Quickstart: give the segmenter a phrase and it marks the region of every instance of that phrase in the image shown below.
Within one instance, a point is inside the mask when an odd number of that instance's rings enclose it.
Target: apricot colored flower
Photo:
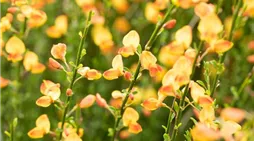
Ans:
[[[111,52],[113,48],[114,43],[113,41],[113,37],[111,33],[108,28],[107,28],[102,25],[94,25],[92,28],[91,32],[92,36],[92,38],[94,42],[98,47],[99,45],[99,47],[103,54],[107,54]]]
[[[123,117],[123,124],[124,126],[128,126],[129,128],[128,132],[136,134],[142,131],[142,128],[137,122],[139,118],[139,113],[138,115],[137,111],[130,107],[127,107],[124,112]]]
[[[199,98],[205,95],[205,89],[202,87],[197,83],[193,81],[191,81],[189,86],[191,90],[191,93],[190,91],[191,96],[194,101],[194,102],[198,102]]]
[[[80,108],[88,108],[92,106],[96,99],[96,97],[94,95],[91,94],[87,95],[87,96],[83,98],[79,104]]]
[[[101,97],[101,95],[97,93],[96,96],[96,102],[100,107],[107,108],[108,106],[108,105],[105,99]]]
[[[89,80],[96,80],[100,78],[102,77],[100,76],[102,76],[100,72],[94,69],[90,69],[89,67],[83,67],[78,69],[78,73],[83,76]]]
[[[246,7],[246,11],[245,9],[244,14],[245,16],[254,17],[254,1],[252,0],[244,0],[244,4]]]
[[[60,84],[56,84],[49,80],[43,80],[43,82],[40,87],[40,89],[41,93],[45,96],[43,96],[38,99],[37,98],[36,104],[39,106],[43,107],[47,107],[51,105],[56,100],[59,98],[61,93],[60,88]]]
[[[67,49],[66,45],[62,43],[59,43],[55,45],[54,44],[51,50],[51,54],[55,59],[59,59],[63,61],[65,61],[66,49]]]
[[[45,70],[45,66],[43,64],[39,63],[39,59],[37,55],[38,54],[33,53],[35,52],[27,51],[24,57],[23,64],[26,71],[31,71],[33,73],[40,73],[44,71]]]
[[[158,107],[158,100],[154,98],[150,98],[146,100],[144,100],[144,102],[142,104],[143,107],[148,110],[156,110]]]
[[[208,105],[208,106],[203,107],[199,114],[199,118],[200,122],[204,123],[208,125],[212,124],[215,119],[215,113],[214,109],[212,105]]]
[[[229,41],[221,39],[219,40],[218,40],[210,46],[208,50],[212,52],[214,52],[219,53],[217,54],[223,53],[229,50],[233,47],[233,43]]]
[[[8,86],[9,82],[9,80],[4,78],[0,76],[0,88],[4,88],[4,87]]]
[[[129,8],[129,4],[127,0],[111,0],[112,6],[118,11],[116,12],[123,13],[127,12],[128,8]]]
[[[133,30],[129,32],[124,36],[124,37],[122,41],[122,42],[124,46],[125,47],[120,48],[118,52],[120,54],[124,57],[126,57],[134,55],[136,51],[138,46],[139,46],[140,40],[139,34],[134,30]]]
[[[62,131],[63,140],[66,141],[83,141],[79,138],[83,136],[83,129],[81,128],[78,129],[74,127],[74,126],[69,123],[65,122],[64,124],[63,133]],[[58,128],[60,128],[62,124],[60,121],[58,124]]]
[[[50,56],[48,63],[49,67],[53,69],[62,69],[63,67],[61,64],[52,58]]]
[[[10,29],[11,27],[11,23],[10,19],[5,16],[1,18],[0,26],[1,32],[4,32]]]
[[[215,8],[214,5],[205,3],[203,2],[200,3],[196,5],[194,10],[195,14],[201,18],[202,18],[214,12],[215,12]]]
[[[160,72],[162,71],[162,68],[158,65],[156,64],[157,60],[157,58],[149,51],[142,51],[141,55],[140,56],[141,66],[145,69],[149,70],[150,76],[154,77],[155,76]]]
[[[55,23],[55,24],[47,29],[46,32],[49,37],[54,38],[59,38],[65,34],[66,34],[68,27],[68,19],[66,15],[60,15],[56,18]]]
[[[215,141],[221,138],[220,132],[211,128],[210,128],[206,125],[202,123],[197,123],[193,129],[192,128],[191,133],[193,140],[194,141]]]
[[[158,6],[155,6],[157,5],[151,2],[148,2],[146,5],[144,13],[147,20],[153,23],[157,23],[159,19],[160,14],[160,10],[159,10]]]
[[[66,141],[82,141],[82,140],[78,135],[78,134],[74,132],[70,134],[63,140]]]
[[[226,121],[222,123],[222,126],[220,130],[221,135],[227,140],[229,140],[233,138],[233,137],[232,135],[238,131],[241,130],[241,126],[235,122],[233,121]]]
[[[49,133],[50,129],[50,122],[47,115],[45,114],[41,115],[41,116],[37,118],[36,123],[36,127],[32,129],[28,132],[28,136],[31,138],[35,139],[42,138],[45,134]]]
[[[114,24],[115,25],[113,25],[115,29],[116,29],[122,33],[125,33],[129,31],[131,27],[131,26],[128,20],[124,17],[119,17],[115,19]]]
[[[113,60],[112,63],[112,68],[108,70],[103,73],[103,77],[108,80],[111,80],[116,79],[124,74],[123,71],[123,65],[122,56],[120,55],[116,55]]]
[[[233,121],[239,123],[245,118],[245,111],[241,109],[228,107],[229,108],[225,108],[221,111],[220,116],[223,120],[228,121],[228,120]]]
[[[190,45],[192,41],[192,28],[188,25],[183,27],[178,30],[177,31],[175,34],[175,40],[180,43],[183,43],[185,49],[187,49]]]
[[[26,47],[25,49],[25,45],[22,40],[15,36],[12,36],[7,42],[5,48],[5,49],[8,54],[8,60],[13,61],[11,62],[16,62],[22,60],[23,58],[23,56],[22,56],[25,51]]]
[[[211,42],[215,40],[217,40],[218,36],[218,35],[221,31],[222,33],[223,27],[222,23],[218,16],[214,13],[209,13],[211,14],[207,15],[201,19],[198,26],[198,30],[200,34],[200,39],[203,40],[204,40],[210,43]]]

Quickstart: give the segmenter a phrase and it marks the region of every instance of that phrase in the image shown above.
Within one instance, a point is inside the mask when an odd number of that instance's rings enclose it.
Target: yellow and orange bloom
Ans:
[[[130,23],[128,21],[125,17],[119,17],[115,19],[114,24],[115,25],[113,25],[115,29],[116,29],[122,33],[125,33],[129,31],[131,27]]]
[[[113,60],[112,63],[112,68],[108,70],[103,73],[103,77],[108,80],[111,80],[116,79],[124,74],[123,69],[123,65],[122,56],[120,55],[116,55]]]
[[[124,57],[126,57],[134,55],[137,50],[138,45],[139,47],[140,39],[139,34],[134,30],[131,31],[125,35],[122,42],[124,46],[125,47],[120,48],[118,52],[120,54]]]
[[[50,57],[48,62],[48,66],[53,69],[63,69],[63,66],[58,62],[52,58]]]
[[[197,123],[193,129],[192,128],[191,133],[193,140],[194,141],[215,141],[221,138],[220,132],[217,130],[210,128],[206,125],[202,123]]]
[[[68,19],[66,15],[61,15],[57,17],[55,21],[55,24],[47,29],[46,32],[49,37],[54,38],[59,38],[64,35],[66,34],[68,27]]]
[[[43,82],[40,87],[40,89],[41,93],[45,96],[43,96],[38,99],[37,98],[36,104],[39,106],[43,107],[47,107],[51,105],[55,100],[59,99],[61,93],[60,88],[60,84],[56,84],[49,80],[43,80]]]
[[[45,134],[49,133],[50,129],[50,122],[47,115],[45,114],[41,115],[41,116],[37,118],[36,123],[36,127],[32,129],[28,132],[28,136],[31,138],[35,139],[42,138]]]
[[[38,54],[33,53],[35,52],[27,51],[24,57],[23,64],[26,71],[31,71],[33,73],[40,73],[44,71],[45,70],[45,66],[43,64],[39,63],[39,59],[37,55]]]
[[[116,12],[122,13],[126,13],[129,7],[129,4],[127,0],[111,0],[112,6],[118,11]]]
[[[198,4],[202,2],[206,2],[209,0],[172,0],[172,3],[177,6],[182,7],[180,8],[187,9],[193,7]]]
[[[123,125],[129,127],[128,131],[131,133],[137,134],[142,131],[142,127],[137,122],[139,118],[139,114],[134,109],[130,107],[129,107],[125,109],[123,116]]]
[[[157,103],[159,103],[157,99],[153,98],[148,98],[150,99],[144,100],[144,102],[142,104],[143,107],[148,110],[156,110],[159,106],[159,104]]]
[[[73,127],[72,125],[68,123],[64,123],[64,126],[62,134],[63,138],[64,141],[82,141],[81,138],[83,136],[83,132],[84,132],[82,128],[76,129],[78,128]],[[60,121],[58,124],[59,129],[60,128],[62,124]]]
[[[253,0],[244,0],[244,5],[246,6],[246,10],[244,11],[243,15],[251,17],[254,17],[254,4]]]
[[[146,5],[144,13],[147,20],[153,23],[157,23],[161,14],[158,6],[155,4],[151,2],[148,2]]]
[[[63,61],[67,60],[65,58],[67,46],[66,45],[62,43],[59,43],[55,45],[54,44],[51,50],[51,54],[55,59],[59,59]]]
[[[202,18],[210,14],[215,12],[215,8],[214,5],[205,3],[203,2],[199,3],[198,5],[196,5],[194,10],[196,15],[200,17],[201,18]]]
[[[218,16],[214,13],[211,13],[202,18],[201,19],[198,26],[198,30],[200,34],[200,39],[208,42],[209,43],[210,43],[217,40],[218,38],[218,34],[223,31],[223,26],[221,21]]]
[[[23,59],[23,55],[25,51],[26,47],[25,49],[25,45],[22,40],[15,36],[12,36],[7,42],[5,48],[5,49],[8,54],[8,60],[12,61],[13,62],[21,61]]]
[[[156,64],[157,60],[157,58],[149,51],[143,51],[140,56],[141,65],[143,68],[144,69],[149,70],[150,76],[154,77],[155,76],[160,72],[162,71],[162,68],[158,65]]]
[[[4,78],[1,76],[0,77],[0,88],[3,88],[9,85],[10,81],[9,80]]]
[[[90,94],[88,95],[82,99],[80,103],[79,102],[79,107],[82,108],[88,108],[92,106],[96,99],[96,97],[94,95]]]
[[[93,40],[96,45],[99,46],[99,47],[103,54],[107,54],[111,52],[112,52],[114,46],[113,37],[111,33],[108,28],[107,28],[102,25],[94,25],[91,31],[92,37]]]
[[[94,69],[90,69],[89,67],[83,67],[78,69],[78,73],[82,76],[88,79],[89,80],[95,80],[100,79],[102,75],[101,74],[100,72]]]
[[[220,117],[225,121],[229,121],[227,120],[233,121],[239,123],[244,120],[244,119],[246,115],[244,110],[237,108],[232,108],[228,107],[228,108],[223,109],[220,114]]]
[[[107,108],[108,106],[108,105],[105,99],[101,97],[101,95],[97,93],[96,96],[96,102],[99,106],[103,108]]]

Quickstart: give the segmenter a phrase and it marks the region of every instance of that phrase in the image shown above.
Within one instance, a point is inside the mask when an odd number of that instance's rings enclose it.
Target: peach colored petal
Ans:
[[[88,108],[92,106],[96,99],[96,97],[94,95],[91,94],[87,95],[87,96],[83,98],[79,104],[80,108]]]
[[[44,132],[47,133],[50,131],[50,122],[47,115],[45,114],[41,115],[41,116],[37,118],[36,122],[36,126],[41,128],[44,129]]]
[[[45,130],[39,127],[36,127],[32,129],[28,132],[28,136],[33,139],[38,139],[43,137],[45,133],[44,131]]]
[[[41,107],[46,107],[50,106],[53,101],[52,100],[50,96],[44,96],[40,97],[38,100],[37,98],[36,105],[37,105]]]

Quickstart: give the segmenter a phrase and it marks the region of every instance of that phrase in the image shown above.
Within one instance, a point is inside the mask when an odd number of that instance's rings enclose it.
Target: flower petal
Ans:
[[[47,115],[45,114],[41,115],[41,116],[37,118],[36,122],[36,126],[41,128],[44,129],[45,133],[48,133],[50,130],[50,122]]]
[[[133,123],[137,123],[135,122],[139,119],[139,115],[137,111],[130,107],[127,107],[125,111],[124,110],[123,119],[123,124],[124,126],[128,126]]]
[[[138,46],[140,42],[140,38],[138,33],[134,30],[131,30],[130,32],[125,35],[122,42],[125,47],[130,47],[136,50],[136,49]]]
[[[53,102],[50,96],[44,96],[40,97],[38,100],[37,98],[36,105],[43,107],[47,107],[51,105],[52,102],[53,104]]]
[[[94,95],[91,94],[87,95],[87,96],[83,98],[79,104],[80,108],[88,108],[92,106],[96,99],[96,97]]]
[[[45,130],[39,127],[36,127],[32,129],[28,132],[28,136],[33,139],[38,139],[43,137],[45,133],[44,131]]]

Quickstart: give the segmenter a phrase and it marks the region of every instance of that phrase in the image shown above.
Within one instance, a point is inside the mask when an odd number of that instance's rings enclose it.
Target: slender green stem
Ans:
[[[171,126],[172,118],[171,118],[173,114],[174,113],[170,111],[169,114],[167,123],[167,127],[165,131],[165,133],[167,133],[168,134]],[[174,103],[176,98],[174,98],[172,102],[171,108],[173,109]]]
[[[73,74],[71,82],[69,86],[70,89],[72,89],[74,85],[75,79],[76,81],[77,70],[77,66],[79,65],[81,58],[81,54],[84,44],[84,40],[86,39],[89,28],[91,24],[90,21],[91,23],[92,12],[89,12],[89,13],[86,23],[86,27],[85,27],[83,32],[81,38],[79,45],[77,54],[76,59],[76,64],[75,62],[76,67],[73,70]],[[68,109],[70,104],[71,96],[68,96],[66,101],[66,105],[64,111],[64,113],[62,119],[62,123],[59,137],[59,141],[62,139],[62,134],[65,121]]]
[[[135,84],[137,79],[140,72],[141,66],[141,62],[139,58],[139,61],[133,78],[134,78],[131,82],[126,93],[126,95],[123,101],[121,106],[120,111],[121,116],[120,117],[116,117],[115,122],[113,133],[112,139],[110,140],[114,141],[116,137],[117,131],[117,129],[119,125],[121,118],[122,120],[122,115],[123,115],[126,104],[130,93],[132,89]],[[152,34],[146,44],[144,50],[150,50],[152,47],[152,45],[158,36],[160,31],[162,30],[164,24],[168,19],[171,14],[172,10],[173,12],[174,7],[172,4],[168,9],[163,19],[157,23],[155,28]]]
[[[242,0],[239,0],[237,4],[236,8],[233,14],[232,23],[229,35],[228,40],[232,42],[233,41],[233,37],[236,26],[236,22],[238,17],[238,15],[242,5]],[[211,93],[211,98],[216,90],[217,84],[217,83],[220,77],[220,74],[217,74],[214,79],[212,86]],[[223,63],[225,59],[227,53],[225,52],[224,54],[220,56],[219,61],[219,63]]]
[[[178,114],[175,120],[175,122],[174,126],[179,124],[182,117],[182,114],[184,109],[181,107],[184,107],[185,103],[185,98],[186,96],[189,92],[189,84],[187,84],[184,89],[184,92],[180,101],[179,106],[180,107],[178,111],[177,112]],[[198,47],[198,51],[196,56],[195,57],[192,68],[192,73],[190,77],[190,80],[192,80],[194,76],[196,69],[196,65],[198,58],[199,54],[201,51],[203,47],[203,43],[205,42],[201,41],[200,42]],[[176,137],[178,132],[178,128],[174,128],[174,129],[172,133],[172,140],[174,141]],[[168,118],[170,118],[169,116]]]

